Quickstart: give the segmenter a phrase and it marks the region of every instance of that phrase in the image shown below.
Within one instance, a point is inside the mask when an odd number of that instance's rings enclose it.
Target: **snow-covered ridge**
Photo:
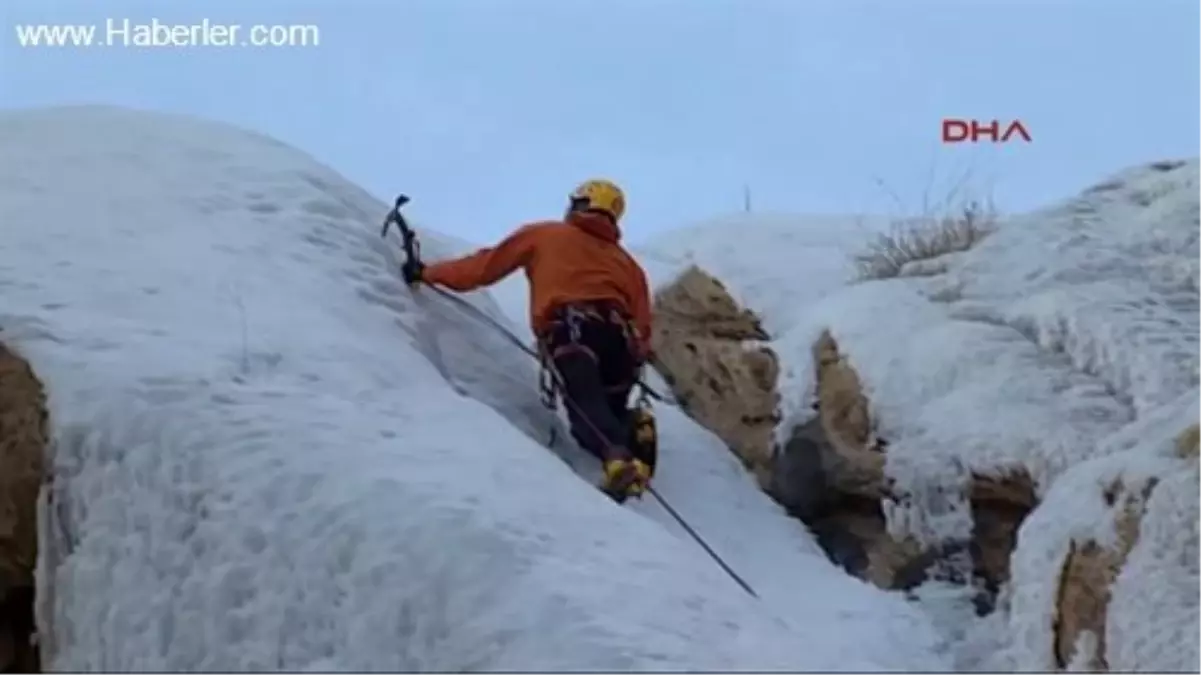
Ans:
[[[103,107],[0,113],[0,339],[27,357],[48,390],[53,437],[51,483],[42,526],[38,593],[45,667],[55,670],[856,670],[946,668],[919,616],[830,566],[796,524],[769,507],[710,436],[668,410],[661,423],[691,436],[671,449],[682,471],[665,476],[660,488],[686,502],[699,526],[728,519],[738,525],[713,538],[766,599],[749,598],[691,544],[635,510],[615,507],[534,440],[548,426],[526,357],[432,296],[408,293],[396,277],[397,246],[377,236],[385,205],[300,153],[261,136],[197,120]],[[445,253],[436,234],[423,231],[428,256]],[[484,293],[472,299],[486,311],[498,311]]]
[[[1165,171],[1153,168],[1126,174],[1118,186],[1088,191],[1059,205],[1003,222],[997,232],[969,251],[951,257],[946,274],[858,285],[828,298],[814,313],[829,325],[865,379],[882,435],[895,441],[888,453],[897,475],[914,470],[927,479],[955,458],[965,467],[986,472],[1008,465],[1025,467],[1042,487],[1068,466],[1104,451],[1103,440],[1130,422],[1196,390],[1198,341],[1197,267],[1198,241],[1197,162],[1190,162]]]
[[[1020,475],[1031,481],[1039,504],[1022,527],[1012,562],[1012,587],[1001,595],[1001,609],[977,635],[989,635],[991,653],[964,656],[958,667],[1048,669],[1067,664],[1141,670],[1197,668],[1196,640],[1179,641],[1198,626],[1196,461],[1177,457],[1176,438],[1198,421],[1198,318],[1199,161],[1152,163],[1124,171],[1062,202],[1000,222],[997,231],[970,250],[918,263],[900,278],[851,284],[845,256],[832,262],[829,241],[815,234],[812,219],[799,218],[787,237],[788,222],[775,217],[757,227],[753,214],[724,222],[738,225],[737,245],[721,246],[720,226],[671,233],[654,242],[657,251],[696,249],[695,261],[722,281],[773,330],[770,345],[784,365],[778,387],[784,400],[780,442],[814,416],[815,371],[810,348],[825,329],[860,378],[875,436],[887,440],[885,473],[905,501],[886,505],[893,534],[932,543],[971,540],[974,521],[960,488],[970,477]],[[1058,644],[1055,614],[1078,609],[1057,607],[1059,588],[1076,580],[1060,578],[1066,562],[1095,543],[1124,568],[1112,584],[1112,601],[1098,617],[1073,617],[1079,631]],[[1131,503],[1135,522],[1147,535],[1116,534]],[[1107,581],[1092,584],[1109,599]],[[809,272],[816,269],[830,272],[815,282]],[[668,282],[678,265],[660,274]],[[1164,536],[1176,527],[1178,539]]]
[[[879,216],[799,215],[757,213],[738,213],[666,232],[633,249],[656,287],[667,285],[687,266],[695,264],[724,282],[736,300],[745,307],[752,307],[764,320],[766,329],[773,335],[781,335],[793,326],[799,312],[828,293],[849,283],[852,272],[849,259],[866,238],[886,228],[887,221]]]

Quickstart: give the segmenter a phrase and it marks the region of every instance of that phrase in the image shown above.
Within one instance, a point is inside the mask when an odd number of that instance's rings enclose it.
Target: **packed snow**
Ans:
[[[888,440],[886,471],[910,501],[885,505],[892,532],[930,542],[970,539],[973,523],[966,502],[952,497],[971,475],[1000,476],[1018,469],[1031,477],[1043,502],[1022,527],[1014,562],[1011,606],[981,622],[961,612],[965,594],[932,582],[917,593],[938,610],[943,633],[958,640],[957,668],[1053,670],[1049,651],[1060,570],[1071,538],[1112,542],[1113,513],[1102,501],[1101,490],[1116,478],[1128,486],[1155,482],[1139,540],[1114,587],[1109,626],[1109,667],[1119,670],[1197,669],[1197,463],[1169,456],[1174,437],[1198,419],[1198,161],[1162,162],[1125,171],[1061,203],[1000,221],[996,232],[971,249],[908,264],[899,278],[856,282],[839,251],[859,244],[880,227],[847,228],[847,219],[805,217],[756,219],[751,215],[659,237],[648,260],[661,264],[660,283],[693,260],[730,287],[738,300],[761,315],[783,366],[779,388],[784,401],[778,440],[812,417],[815,382],[810,346],[828,328],[863,382],[877,436]]]
[[[720,280],[737,303],[754,311],[760,317],[782,366],[778,388],[783,401],[779,429],[781,436],[813,415],[813,382],[809,351],[823,325],[810,315],[810,310],[826,297],[846,287],[855,278],[851,257],[872,237],[889,230],[889,218],[877,215],[788,214],[744,212],[693,224],[660,234],[633,248],[656,288],[672,283],[687,268],[694,264]]]
[[[1007,220],[975,249],[911,265],[899,279],[856,283],[847,256],[884,225],[876,218],[741,214],[671,232],[633,248],[658,287],[695,262],[763,317],[784,367],[782,436],[813,413],[810,345],[828,327],[864,382],[879,436],[889,439],[887,472],[915,499],[889,509],[893,531],[933,541],[969,535],[972,520],[964,504],[924,498],[975,475],[1023,469],[1035,480],[1041,502],[1023,525],[1001,611],[982,620],[971,616],[963,590],[927,583],[910,602],[846,575],[829,561],[805,528],[764,495],[723,443],[668,404],[657,405],[662,450],[656,490],[757,593],[745,594],[652,497],[619,508],[590,487],[598,470],[538,399],[536,364],[463,308],[398,282],[398,242],[378,237],[387,206],[301,153],[263,136],[199,120],[106,108],[72,108],[0,114],[0,145],[9,161],[0,170],[0,338],[28,357],[48,387],[56,445],[41,540],[39,613],[50,670],[849,670],[1050,669],[1056,588],[1071,540],[1113,541],[1115,512],[1099,497],[1116,479],[1132,491],[1153,483],[1138,539],[1115,583],[1106,637],[1112,670],[1197,668],[1197,462],[1172,455],[1174,437],[1198,417],[1198,162],[1127,170],[1065,203]],[[517,275],[467,300],[527,342],[525,283]],[[478,245],[417,224],[428,259],[457,254]]]
[[[930,653],[946,654],[946,636],[933,629],[930,618],[895,593],[888,593],[856,580],[848,586],[846,573],[832,565],[810,534],[763,493],[739,460],[712,434],[704,430],[671,404],[656,408],[663,471],[655,480],[656,489],[669,500],[766,602],[791,612],[814,602],[814,587],[796,583],[797,576],[814,579],[826,577],[839,597],[840,615],[857,623],[856,634],[849,634],[843,622],[828,623],[830,633],[822,640],[831,645],[844,642],[896,669],[907,669]],[[796,216],[741,213],[673,230],[631,247],[655,289],[669,283],[690,265],[698,265],[726,282],[734,297],[749,306],[771,308],[761,313],[772,332],[787,330],[802,309],[851,282],[850,255],[872,234],[886,230],[887,222],[878,216]],[[490,291],[511,323],[512,333],[531,340],[525,321],[528,314],[528,286],[521,274],[512,275]],[[633,507],[686,537],[671,517],[653,503]],[[577,452],[565,456],[580,473],[594,480],[599,474],[593,462]],[[661,394],[670,393],[660,378],[648,368],[647,381]],[[921,667],[937,670],[951,667],[947,660]],[[897,650],[898,640],[910,643],[908,652]],[[461,244],[454,253],[472,248]]]
[[[952,665],[941,638],[916,607],[844,574],[826,560],[806,530],[763,495],[719,441],[668,406],[660,406],[662,455],[657,485],[662,494],[756,591],[758,599],[742,592],[653,499],[620,508],[590,486],[581,453],[560,439],[552,453],[542,445],[559,422],[538,400],[533,362],[469,314],[427,292],[410,293],[397,278],[398,243],[379,238],[379,222],[388,207],[308,157],[266,137],[201,120],[89,106],[0,114],[0,295],[0,338],[26,356],[47,386],[55,445],[40,537],[39,622],[47,670],[278,670],[361,671],[591,670],[948,670]],[[462,244],[420,227],[427,257],[444,256]],[[496,319],[506,314],[488,293],[474,293],[469,301]]]
[[[730,215],[663,233],[634,248],[655,286],[667,284],[686,267],[694,264],[723,281],[736,301],[760,314],[770,335],[781,335],[791,328],[798,310],[808,306],[849,282],[853,272],[848,260],[867,238],[886,229],[888,221],[878,216],[798,215],[747,212]]]
[[[1071,540],[1113,543],[1116,512],[1101,495],[1116,480],[1134,492],[1153,482],[1139,538],[1113,587],[1107,626],[1108,664],[1112,670],[1197,670],[1198,664],[1197,462],[1170,456],[1175,438],[1198,419],[1201,391],[1198,387],[1198,161],[1158,163],[1122,172],[1066,201],[999,221],[996,232],[971,249],[907,264],[898,279],[857,282],[849,258],[889,224],[879,217],[741,213],[665,233],[634,249],[657,287],[670,283],[691,263],[721,279],[737,301],[760,315],[783,367],[778,388],[783,399],[778,441],[814,415],[815,380],[810,346],[828,328],[864,383],[878,437],[888,440],[887,471],[909,501],[884,504],[893,534],[932,543],[970,539],[974,522],[965,502],[954,497],[971,475],[1000,477],[1017,470],[1033,479],[1041,503],[1024,523],[1013,558],[1012,583],[1001,594],[999,611],[982,619],[974,615],[971,590],[931,580],[912,594],[934,624],[957,670],[1055,670],[1051,649],[1060,573]],[[524,317],[524,284],[510,280],[499,298],[510,317]],[[1075,665],[1081,664],[1098,637],[1086,633]]]
[[[952,484],[970,471],[987,475],[1021,466],[1043,490],[1068,467],[1108,453],[1106,441],[1126,426],[1197,389],[1198,319],[1197,270],[1198,246],[1197,162],[1166,170],[1151,167],[1052,207],[1004,221],[994,235],[948,262],[946,274],[861,284],[826,298],[812,317],[830,328],[864,380],[881,436],[889,439],[889,474],[918,493],[926,483]],[[937,527],[930,535],[945,538],[963,533]],[[966,520],[949,518],[946,528],[962,528]]]
[[[945,640],[958,640],[955,667],[979,669],[1054,668],[1045,644],[1052,631],[1055,598],[1035,591],[1056,586],[1068,536],[1112,543],[1113,512],[1100,507],[1100,476],[1134,485],[1153,476],[1164,492],[1152,495],[1142,525],[1148,530],[1115,584],[1108,635],[1113,669],[1195,669],[1196,649],[1168,648],[1176,637],[1193,634],[1198,623],[1195,466],[1162,455],[1181,430],[1197,420],[1196,351],[1197,229],[1196,162],[1156,165],[1126,172],[1066,203],[1003,222],[1004,232],[977,250],[907,265],[903,279],[850,288],[849,254],[884,227],[882,220],[862,217],[737,215],[664,235],[635,249],[658,286],[693,262],[718,275],[741,301],[762,314],[788,367],[781,387],[789,414],[780,432],[813,413],[809,347],[822,328],[833,327],[866,378],[877,416],[922,425],[942,434],[932,453],[911,429],[882,426],[878,434],[908,445],[909,453],[890,447],[890,473],[911,491],[912,505],[889,509],[897,535],[918,535],[930,541],[964,535],[972,525],[967,511],[943,498],[966,476],[1022,468],[1045,493],[1058,475],[1077,466],[1028,522],[1015,557],[1014,583],[1001,600],[1006,610],[981,621],[971,615],[971,592],[931,582],[915,593],[932,611]],[[1092,495],[1093,499],[1062,502],[1057,495]],[[1043,528],[1046,522],[1075,523],[1071,527]]]

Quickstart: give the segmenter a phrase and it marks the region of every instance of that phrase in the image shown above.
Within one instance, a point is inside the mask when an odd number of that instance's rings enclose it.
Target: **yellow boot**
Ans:
[[[650,467],[645,463],[637,459],[619,459],[606,462],[604,466],[604,477],[600,486],[602,490],[620,504],[631,496],[640,497],[648,486],[650,478]]]
[[[634,457],[642,463],[653,477],[658,454],[656,421],[652,411],[649,407],[640,405],[631,412],[631,418],[629,448]]]

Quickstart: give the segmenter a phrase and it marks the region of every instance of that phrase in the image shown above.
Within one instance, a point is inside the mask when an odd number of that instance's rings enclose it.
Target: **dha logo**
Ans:
[[[1032,137],[1021,120],[1013,120],[1004,125],[998,120],[987,120],[946,118],[941,121],[942,140],[944,144],[965,142],[976,143],[980,142],[981,137],[987,137],[988,141],[994,143],[1006,143],[1018,138],[1028,143],[1032,142]]]

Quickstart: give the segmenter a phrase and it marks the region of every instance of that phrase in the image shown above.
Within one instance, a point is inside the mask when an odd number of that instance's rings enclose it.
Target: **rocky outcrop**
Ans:
[[[869,405],[856,370],[841,356],[836,342],[829,332],[825,331],[819,337],[811,351],[818,385],[816,391],[819,428],[827,440],[831,451],[822,458],[828,467],[827,478],[836,492],[876,499],[888,494],[883,481],[884,469],[884,448],[874,436],[869,411]]]
[[[996,477],[975,476],[971,487],[970,502],[973,523],[972,538],[969,545],[973,577],[983,587],[987,597],[983,599],[990,605],[1000,589],[1000,585],[1010,579],[1011,555],[1018,542],[1018,530],[1025,519],[1038,504],[1034,481],[1025,470],[1015,470],[1007,475]]]
[[[1171,529],[1179,528],[1179,516],[1190,522],[1196,515],[1181,513],[1189,506],[1181,497],[1178,484],[1173,495],[1172,480],[1188,482],[1190,473],[1173,471],[1160,471],[1159,476],[1112,479],[1097,495],[1110,519],[1097,529],[1107,536],[1075,537],[1068,542],[1068,551],[1058,569],[1058,591],[1054,597],[1053,626],[1053,659],[1058,668],[1103,671],[1112,668],[1142,670],[1137,663],[1111,663],[1110,624],[1115,621],[1115,585],[1139,543],[1150,501],[1166,490],[1166,500],[1173,503]],[[1176,436],[1175,455],[1193,465],[1201,456],[1201,424],[1193,424]],[[1159,578],[1143,578],[1144,570],[1136,572],[1129,582],[1135,586],[1124,593],[1147,593],[1153,584],[1172,588],[1173,580],[1169,575]],[[1185,579],[1196,579],[1196,557],[1185,554],[1163,559],[1167,566],[1183,568]],[[1142,624],[1157,621],[1164,623],[1164,632],[1171,633],[1176,617],[1169,608],[1164,608],[1164,616],[1139,616]],[[1127,634],[1127,642],[1138,637]]]
[[[886,589],[908,589],[919,584],[931,575],[955,574],[955,568],[943,564],[950,558],[968,556],[972,578],[984,591],[977,606],[983,611],[990,607],[1000,585],[1009,578],[1009,562],[1019,525],[1036,503],[1033,481],[1021,470],[997,477],[974,476],[968,493],[975,527],[970,542],[945,542],[936,548],[924,547],[912,539],[897,540],[887,531],[882,502],[886,498],[904,505],[908,497],[898,491],[885,474],[887,442],[874,434],[870,405],[853,365],[842,355],[832,334],[823,332],[812,347],[816,381],[817,417],[793,430],[774,463],[768,483],[769,492],[792,513],[807,522],[832,558],[852,573]]]
[[[653,342],[656,359],[654,365],[672,389],[674,396],[685,412],[724,441],[763,482],[769,476],[775,426],[778,421],[779,395],[776,388],[779,368],[775,354],[767,347],[746,345],[748,341],[767,340],[768,336],[754,313],[739,306],[721,282],[693,265],[655,295]]]
[[[33,627],[34,570],[37,552],[37,528],[36,505],[43,474],[43,463],[48,440],[48,429],[45,394],[42,385],[26,361],[0,343],[0,672],[7,670],[22,672],[37,670],[37,654],[31,643]]]
[[[1128,556],[1138,541],[1140,524],[1146,504],[1158,482],[1153,477],[1133,492],[1119,480],[1111,483],[1104,492],[1103,499],[1115,515],[1113,526],[1117,537],[1108,544],[1092,539],[1072,540],[1059,577],[1059,588],[1056,600],[1054,626],[1054,648],[1056,665],[1062,670],[1069,667],[1096,672],[1110,669],[1106,657],[1106,627],[1112,587]],[[1083,656],[1077,655],[1083,646]]]
[[[775,454],[758,465],[763,486],[793,514],[806,522],[832,558],[852,573],[885,588],[906,589],[930,578],[974,582],[980,612],[997,611],[969,641],[1008,643],[994,654],[997,666],[1010,659],[1021,662],[1017,670],[1174,670],[1196,657],[1197,497],[1199,441],[1196,411],[1196,326],[1197,162],[1142,166],[1071,201],[1014,219],[977,249],[901,264],[895,281],[854,285],[812,304],[775,346],[790,366],[797,339],[809,339],[812,322],[824,318],[830,330],[811,344],[812,379],[792,370],[788,376],[816,400],[812,416],[792,415]],[[881,431],[904,435],[880,439],[873,416],[889,424]],[[1129,285],[1129,278],[1155,278],[1153,286]],[[788,294],[772,292],[774,306],[786,306]],[[1033,241],[1054,255],[1030,256]],[[919,539],[898,541],[908,531]]]
[[[1182,432],[1177,438],[1176,447],[1177,455],[1182,458],[1188,458],[1197,459],[1199,452],[1199,445],[1201,445],[1201,435],[1198,424],[1194,424]]]
[[[969,556],[972,576],[986,592],[981,605],[985,608],[1009,575],[1009,560],[1019,525],[1036,503],[1033,481],[1023,471],[997,477],[975,476],[969,492],[975,526],[971,542],[948,542],[934,551],[909,539],[898,541],[888,533],[882,506],[886,498],[904,504],[907,496],[898,493],[885,474],[887,443],[874,434],[869,402],[859,377],[830,332],[823,332],[811,348],[816,380],[816,417],[794,429],[778,453],[773,442],[778,417],[777,358],[766,346],[748,346],[746,342],[769,339],[756,314],[738,304],[720,281],[694,266],[656,294],[654,340],[657,367],[685,412],[724,441],[747,464],[767,492],[810,527],[831,558],[855,575],[886,589],[913,588],[934,572],[948,555]]]
[[[890,493],[884,479],[884,448],[873,435],[867,400],[856,372],[840,355],[834,338],[825,331],[813,346],[812,355],[817,377],[816,418],[794,429],[786,445],[775,459],[767,487],[770,494],[793,514],[807,523],[832,559],[853,574],[884,588],[900,588],[914,585],[912,563],[921,556],[921,549],[914,541],[896,541],[887,533],[880,501]]]

